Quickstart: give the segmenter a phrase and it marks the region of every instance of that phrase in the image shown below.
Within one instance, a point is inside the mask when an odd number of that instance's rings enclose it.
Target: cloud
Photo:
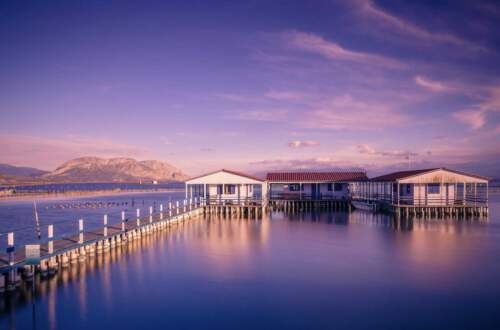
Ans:
[[[420,75],[415,76],[415,83],[420,86],[433,92],[447,92],[452,90],[452,88],[448,86],[447,86],[441,82],[431,80]]]
[[[270,99],[281,101],[299,101],[303,100],[306,96],[304,93],[293,91],[276,91],[272,90],[267,92],[266,92],[264,96]]]
[[[322,169],[360,169],[355,164],[349,161],[344,161],[337,159],[333,157],[313,157],[315,158],[299,159],[277,159],[265,160],[250,162],[249,165],[269,170],[302,170],[313,169],[317,170]]]
[[[475,130],[479,129],[485,126],[487,122],[487,118],[489,113],[500,112],[500,86],[495,86],[490,88],[489,89],[489,95],[481,102],[475,105],[468,109],[457,111],[452,114],[453,118],[467,125],[471,128]]]
[[[358,0],[358,7],[361,13],[367,16],[374,18],[388,26],[394,28],[403,33],[414,37],[424,41],[442,43],[453,45],[475,51],[485,51],[486,49],[482,47],[449,33],[444,33],[432,31],[429,31],[410,22],[396,16],[380,8],[371,0]]]
[[[404,123],[408,117],[397,112],[388,104],[375,102],[376,101],[368,102],[356,99],[349,95],[344,95],[324,101],[311,113],[309,117],[303,124],[311,128],[340,129],[378,129],[396,124]]]
[[[279,122],[287,120],[287,116],[289,111],[285,109],[277,109],[269,108],[271,109],[253,110],[234,110],[229,114],[228,118],[233,119],[247,121],[256,121],[275,122]]]
[[[385,151],[377,150],[369,145],[365,144],[362,144],[357,146],[359,153],[363,154],[380,156],[387,157],[401,158],[408,159],[414,156],[418,156],[418,154],[413,152],[405,151],[400,151],[396,150],[392,151]]]
[[[299,148],[315,146],[319,146],[321,144],[317,141],[307,140],[302,141],[300,140],[295,140],[288,143],[288,146],[292,148]]]
[[[379,55],[349,50],[334,42],[328,41],[316,34],[293,31],[282,33],[288,45],[294,48],[320,55],[328,59],[333,60],[346,61],[371,65],[372,66],[382,66],[396,68],[400,68],[405,65],[396,60]]]
[[[480,110],[462,110],[454,113],[453,112],[453,117],[457,120],[469,126],[473,129],[477,129],[481,128],[485,125],[486,121],[486,115],[484,111]]]
[[[19,135],[0,135],[0,162],[17,165],[31,166],[43,169],[52,170],[62,163],[74,158],[87,155],[101,157],[145,157],[150,155],[149,150],[139,147],[115,142],[108,139],[94,138],[79,136],[66,136],[59,138],[52,138],[39,136]]]

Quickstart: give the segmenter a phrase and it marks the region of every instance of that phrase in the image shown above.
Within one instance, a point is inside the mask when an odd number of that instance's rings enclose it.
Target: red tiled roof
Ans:
[[[400,171],[391,173],[380,176],[370,179],[372,181],[395,181],[404,178],[424,173],[436,170],[438,168],[433,168],[431,169],[424,169],[416,170]]]
[[[489,178],[481,176],[470,174],[463,172],[449,169],[445,168],[431,168],[429,169],[411,170],[407,171],[403,171],[395,172],[377,177],[370,179],[372,181],[394,181],[406,178],[425,173],[431,172],[437,170],[443,170],[455,173],[462,175],[469,176],[485,180],[489,180]]]
[[[324,182],[347,181],[363,181],[368,179],[365,172],[361,172],[275,172],[271,173],[267,173],[266,180],[273,182]]]
[[[239,176],[244,177],[255,180],[260,181],[264,181],[264,179],[254,176],[246,174],[241,172],[226,169],[222,169],[220,170],[219,170],[201,175],[185,180],[186,181],[188,181],[206,176],[220,172],[224,172]]]

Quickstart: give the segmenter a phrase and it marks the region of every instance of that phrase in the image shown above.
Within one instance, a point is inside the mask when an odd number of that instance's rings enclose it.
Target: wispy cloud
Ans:
[[[252,110],[233,110],[228,114],[227,118],[246,121],[255,121],[276,122],[280,122],[286,120],[289,112],[287,109],[280,109],[268,108],[270,109]]]
[[[500,112],[500,86],[495,86],[490,88],[490,92],[488,96],[481,102],[475,105],[470,108],[458,111],[452,114],[453,118],[467,125],[476,130],[484,127],[487,122],[488,114],[495,112]]]
[[[315,158],[297,159],[273,159],[250,162],[249,165],[257,167],[263,170],[278,170],[282,169],[293,170],[322,169],[331,169],[335,168],[339,169],[343,169],[350,168],[348,169],[359,168],[355,164],[349,161],[345,161],[331,157],[313,157]]]
[[[66,136],[59,138],[52,138],[40,136],[16,135],[0,135],[0,162],[12,164],[38,167],[44,169],[51,170],[62,163],[70,159],[83,156],[114,157],[137,157],[142,158],[150,155],[150,151],[144,148],[115,142],[109,139],[95,138],[80,136]]]
[[[431,42],[444,43],[464,48],[475,51],[483,51],[487,50],[483,47],[461,38],[453,34],[433,31],[430,31],[404,19],[390,13],[380,8],[371,0],[357,0],[361,13],[369,17],[376,19],[391,28],[403,33],[427,42]]]
[[[308,147],[319,146],[320,144],[320,142],[319,141],[307,140],[293,140],[295,141],[290,141],[288,144],[289,147],[294,148],[299,148]]]
[[[390,157],[399,158],[403,158],[407,159],[414,156],[418,156],[418,153],[416,153],[408,151],[394,150],[386,151],[382,150],[378,150],[367,144],[362,144],[357,146],[359,153],[364,154],[377,156]]]
[[[288,45],[294,48],[323,56],[325,58],[332,60],[347,61],[351,62],[367,64],[371,66],[382,66],[394,68],[400,68],[405,66],[403,63],[397,60],[380,55],[346,49],[337,43],[327,40],[322,37],[315,34],[296,31],[284,32],[283,35]]]
[[[448,86],[441,82],[432,80],[425,77],[421,75],[417,75],[416,77],[415,75],[415,83],[421,87],[422,87],[433,92],[448,92],[453,90],[454,89],[449,86]]]
[[[313,111],[309,117],[304,123],[304,125],[314,128],[339,129],[378,129],[396,124],[400,124],[407,121],[407,116],[395,111],[390,105],[385,103],[370,102],[356,99],[349,95],[343,95],[323,102]]]
[[[273,100],[284,101],[299,101],[303,100],[307,97],[304,93],[295,91],[280,91],[273,90],[266,92],[264,96],[268,98]]]

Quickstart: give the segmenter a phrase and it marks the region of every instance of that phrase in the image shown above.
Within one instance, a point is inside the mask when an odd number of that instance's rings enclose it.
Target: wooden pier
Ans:
[[[164,209],[162,204],[158,213],[153,213],[153,208],[149,207],[149,214],[141,218],[140,209],[136,210],[135,218],[126,219],[125,212],[121,212],[121,223],[113,225],[108,225],[108,216],[104,215],[102,228],[86,231],[84,227],[84,220],[80,219],[78,223],[78,232],[73,235],[58,238],[54,238],[54,225],[48,225],[48,240],[35,245],[39,254],[37,264],[31,264],[29,259],[31,258],[29,251],[34,245],[27,245],[19,248],[14,245],[14,233],[8,233],[8,246],[5,254],[0,255],[0,292],[16,290],[20,285],[22,280],[33,281],[36,271],[43,277],[55,274],[61,268],[66,268],[73,264],[77,264],[97,255],[106,254],[117,247],[140,239],[158,231],[163,231],[174,225],[203,214],[206,209],[206,201],[194,199],[171,203]]]

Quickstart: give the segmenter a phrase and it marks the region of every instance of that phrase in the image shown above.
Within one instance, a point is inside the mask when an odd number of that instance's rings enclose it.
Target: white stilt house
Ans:
[[[488,178],[445,168],[434,168],[428,169],[396,172],[373,178],[368,182],[360,183],[355,192],[355,197],[376,202],[382,202],[396,206],[406,205],[427,207],[440,206],[486,206],[488,202]]]
[[[197,197],[201,198],[208,204],[215,204],[219,205],[234,204],[244,205],[253,204],[265,204],[267,197],[267,186],[264,180],[260,178],[231,170],[223,169],[218,171],[199,176],[185,181],[186,185],[186,199]]]

